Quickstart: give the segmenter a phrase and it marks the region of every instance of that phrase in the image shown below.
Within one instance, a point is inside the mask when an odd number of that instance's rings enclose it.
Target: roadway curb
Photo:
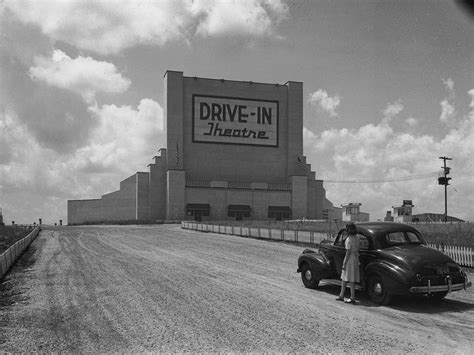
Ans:
[[[18,241],[6,250],[0,255],[0,281],[15,262],[22,254],[25,250],[37,236],[41,228],[38,226],[31,232],[26,236]]]

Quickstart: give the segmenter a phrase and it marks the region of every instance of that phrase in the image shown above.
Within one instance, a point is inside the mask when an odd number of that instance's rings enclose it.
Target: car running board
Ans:
[[[341,286],[341,280],[335,279],[322,279],[321,282],[324,282],[329,284],[338,285],[336,286]],[[355,283],[355,289],[358,290],[364,290],[363,286],[360,284]],[[349,287],[349,284],[347,284],[347,287]]]

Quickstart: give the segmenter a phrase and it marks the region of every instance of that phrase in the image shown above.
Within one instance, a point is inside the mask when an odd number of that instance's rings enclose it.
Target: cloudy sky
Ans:
[[[0,202],[5,222],[31,223],[41,217],[46,224],[67,220],[67,199],[98,198],[118,188],[120,181],[138,171],[147,171],[147,165],[163,143],[163,75],[166,70],[184,71],[184,75],[260,82],[283,83],[290,80],[304,82],[304,151],[318,179],[323,179],[328,198],[337,206],[347,202],[360,202],[362,211],[371,213],[371,219],[381,218],[404,199],[413,199],[415,213],[444,213],[444,189],[436,183],[442,164],[440,156],[451,156],[452,180],[448,190],[448,214],[474,221],[474,30],[472,13],[454,1],[423,0],[345,1],[226,0],[162,1],[40,1],[2,0],[0,7]]]

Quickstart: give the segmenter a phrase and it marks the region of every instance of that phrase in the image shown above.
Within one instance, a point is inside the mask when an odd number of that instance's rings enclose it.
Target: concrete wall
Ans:
[[[183,73],[181,72],[167,71],[164,77],[164,120],[166,136],[165,137],[165,143],[167,158],[167,169],[171,169],[175,170],[182,169],[183,165],[183,129],[183,116],[184,112],[183,101]]]
[[[149,165],[150,172],[149,175],[149,208],[150,212],[149,216],[150,220],[162,220],[166,219],[167,184],[166,157],[166,149],[160,149],[160,155],[154,157],[155,162]]]
[[[145,172],[138,172],[136,175],[136,214],[135,218],[138,220],[148,220],[150,211],[149,206],[149,173]]]
[[[246,219],[254,219],[263,220],[268,218],[268,206],[286,206],[291,207],[291,191],[277,191],[257,189],[237,189],[186,187],[186,203],[210,204],[210,215],[207,217],[203,217],[203,220],[232,220],[236,217],[228,217],[228,205],[249,205],[251,208],[251,217]],[[193,219],[193,217],[186,216],[186,219]]]
[[[98,222],[103,219],[102,212],[102,199],[91,199],[87,200],[68,200],[68,225],[81,224],[87,222]]]
[[[292,188],[292,218],[296,219],[300,218],[307,217],[307,209],[308,189],[307,176],[291,176]]]
[[[288,90],[287,92],[288,96],[287,107],[287,125],[284,127],[286,132],[282,132],[282,134],[286,134],[286,141],[288,142],[287,153],[288,176],[298,175],[302,175],[299,169],[300,165],[298,159],[302,159],[303,153],[303,84],[299,82],[288,82],[287,85]]]
[[[369,217],[370,217],[369,213],[360,212],[355,214],[345,214],[343,211],[342,216],[342,221],[353,222],[365,222],[369,221]]]
[[[167,170],[167,208],[166,215],[168,220],[177,220],[182,219],[185,215],[185,172],[182,170]]]
[[[308,196],[307,205],[308,203],[307,212],[307,218],[314,219],[323,219],[323,211],[325,207],[326,200],[326,194],[325,190],[323,186],[323,181],[321,180],[308,179]]]
[[[189,77],[184,77],[182,72],[168,71],[164,77],[164,109],[165,149],[161,149],[146,173],[139,172],[121,182],[119,190],[102,196],[100,200],[68,200],[68,224],[90,222],[148,220],[173,220],[186,218],[186,205],[190,203],[207,204],[211,206],[209,219],[228,219],[227,214],[228,205],[251,205],[253,219],[268,219],[268,206],[290,206],[293,218],[323,218],[323,204],[325,192],[321,181],[315,179],[315,175],[303,154],[303,85],[299,82],[288,82],[284,85]],[[264,137],[250,138],[241,136],[206,134],[210,121],[217,122],[232,132],[241,132],[248,127],[256,132],[264,133]],[[204,117],[201,110],[208,101],[213,109],[219,105],[228,115],[226,120],[221,116]],[[238,107],[245,111],[244,115],[235,116],[233,109]],[[265,109],[268,117],[260,120]]]
[[[149,220],[149,173],[143,172],[139,172],[120,182],[120,190],[102,195],[102,199],[80,200],[68,200],[68,225],[75,224],[123,221],[140,220]]]
[[[102,195],[102,214],[103,220],[117,221],[124,220],[131,220],[136,219],[136,193],[137,189],[136,184],[136,174],[135,174],[120,182],[120,190],[110,193]]]
[[[294,174],[297,155],[302,155],[302,83],[289,83],[285,85],[266,84],[224,80],[184,77],[179,72],[168,72],[165,77],[166,105],[168,165],[168,169],[179,168],[182,161],[187,178],[207,180],[228,180],[264,182],[287,182],[289,176]],[[193,94],[245,99],[254,99],[278,101],[278,128],[279,132],[278,147],[193,142],[193,125],[192,120]],[[287,143],[289,138],[293,140],[291,144]]]

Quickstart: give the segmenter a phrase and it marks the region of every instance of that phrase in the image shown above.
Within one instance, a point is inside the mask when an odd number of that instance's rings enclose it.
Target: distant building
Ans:
[[[131,222],[175,220],[278,220],[295,218],[323,219],[323,203],[326,199],[322,180],[317,179],[303,152],[303,83],[290,81],[282,84],[190,77],[184,76],[182,72],[167,71],[164,78],[164,129],[165,145],[145,172],[138,172],[120,182],[120,189],[95,199],[68,201],[68,224]]]
[[[2,210],[0,207],[0,226],[2,227],[4,226],[3,217]]]
[[[437,223],[446,221],[444,214],[430,213],[412,214],[412,210],[414,206],[412,203],[412,200],[403,200],[403,204],[400,206],[393,206],[394,212],[394,216],[392,217],[389,210],[384,220],[386,221],[390,221],[390,217],[392,221],[404,223],[407,222]],[[465,222],[457,217],[447,216],[447,222]]]
[[[323,218],[324,220],[333,221],[338,220],[336,221],[341,221],[342,219],[342,208],[338,207],[335,207],[329,200],[325,199],[323,202]]]
[[[369,221],[369,215],[368,213],[360,212],[360,209],[361,203],[347,203],[349,204],[345,204],[341,205],[342,209],[342,221],[355,222],[362,222]]]
[[[394,221],[403,223],[412,221],[412,208],[415,206],[412,204],[412,200],[403,200],[403,204],[400,206],[393,206],[394,213],[393,220]]]
[[[394,221],[394,217],[392,216],[391,211],[386,211],[386,216],[384,217],[384,221],[389,221],[393,222]]]

